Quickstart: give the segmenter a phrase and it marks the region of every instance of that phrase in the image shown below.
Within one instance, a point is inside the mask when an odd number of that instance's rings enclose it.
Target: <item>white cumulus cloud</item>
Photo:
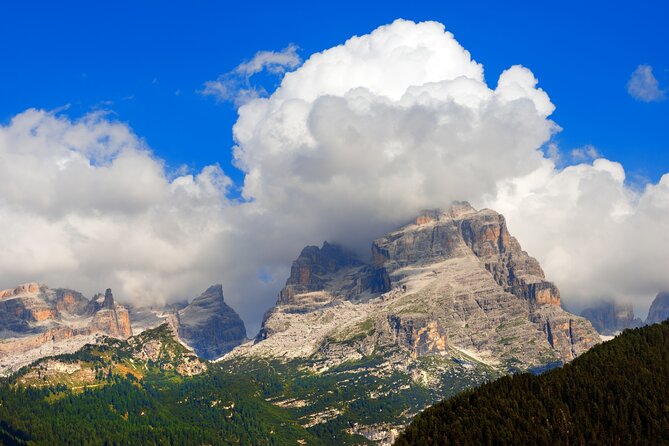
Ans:
[[[35,280],[58,286],[75,287],[89,294],[111,285],[126,300],[161,301],[193,295],[195,282],[201,281],[199,289],[212,280],[209,262],[217,262],[216,253],[209,253],[210,241],[219,240],[226,227],[222,214],[227,204],[225,194],[230,182],[217,166],[209,166],[196,175],[186,175],[169,180],[161,161],[154,158],[143,142],[124,124],[95,113],[74,121],[54,113],[31,109],[17,115],[5,126],[0,127],[0,224],[0,241],[4,254],[0,259],[3,286]]]
[[[669,278],[666,273],[669,269],[669,234],[666,229],[669,225],[669,174],[664,175],[657,184],[650,184],[640,191],[635,191],[626,185],[624,167],[618,163],[601,158],[590,162],[557,169],[551,160],[544,160],[540,168],[528,175],[501,183],[496,195],[480,203],[497,210],[506,216],[511,232],[518,237],[524,249],[539,259],[548,277],[559,285],[566,304],[575,309],[581,309],[600,297],[635,304],[638,314],[645,318],[647,308],[658,291],[669,289]]]

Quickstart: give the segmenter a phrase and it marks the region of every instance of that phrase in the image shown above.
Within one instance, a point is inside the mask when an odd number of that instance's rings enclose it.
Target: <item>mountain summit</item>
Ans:
[[[243,322],[236,312],[224,302],[223,290],[221,285],[213,285],[183,309],[177,312],[178,328],[179,337],[195,350],[196,354],[205,359],[216,359],[246,340],[246,330]]]
[[[301,357],[313,355],[329,363],[364,354],[364,350],[391,344],[401,346],[411,355],[446,354],[451,349],[466,350],[487,363],[524,368],[545,364],[549,360],[567,362],[600,340],[590,323],[561,309],[559,289],[546,279],[538,262],[526,253],[509,233],[503,216],[489,209],[477,211],[466,203],[456,203],[448,209],[422,212],[414,222],[373,241],[371,261],[363,262],[340,246],[325,242],[321,248],[313,246],[306,247],[294,263],[285,287],[279,294],[277,305],[266,315],[258,341],[237,352],[251,355]],[[336,346],[338,353],[334,356],[327,353]],[[339,343],[353,338],[359,339],[353,343]]]

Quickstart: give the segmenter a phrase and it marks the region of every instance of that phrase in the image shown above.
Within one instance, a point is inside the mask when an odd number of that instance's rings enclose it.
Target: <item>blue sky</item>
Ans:
[[[196,170],[216,162],[237,182],[243,177],[230,164],[231,128],[237,117],[234,106],[197,93],[204,82],[230,70],[260,50],[279,50],[294,42],[303,58],[343,42],[352,35],[367,33],[397,18],[440,21],[485,69],[487,82],[494,83],[501,72],[513,64],[523,64],[533,71],[557,108],[552,117],[564,130],[555,138],[564,151],[590,144],[609,159],[622,162],[631,181],[656,180],[669,169],[669,101],[644,103],[629,96],[625,85],[638,64],[651,65],[662,89],[669,89],[669,29],[666,25],[669,9],[666,2],[640,1],[617,5],[606,2],[455,2],[399,1],[365,2],[358,1],[320,2],[236,2],[220,1],[176,2],[156,1],[114,2],[101,6],[92,2],[22,2],[3,5],[0,17],[0,37],[3,43],[2,66],[0,73],[0,122],[5,123],[14,115],[30,107],[50,110],[69,105],[66,113],[74,118],[95,109],[111,110],[118,119],[129,124],[172,169],[185,164]]]

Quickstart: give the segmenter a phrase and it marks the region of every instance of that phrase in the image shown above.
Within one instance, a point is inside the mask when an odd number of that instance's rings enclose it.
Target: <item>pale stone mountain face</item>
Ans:
[[[285,288],[280,292],[277,305],[266,317],[258,342],[241,350],[238,354],[302,357],[318,354],[326,361],[333,361],[322,352],[326,339],[346,338],[346,332],[357,324],[369,326],[371,335],[365,341],[378,346],[389,342],[404,345],[410,355],[447,353],[450,348],[464,349],[498,364],[512,360],[518,366],[526,368],[543,364],[548,359],[567,362],[601,340],[588,321],[562,310],[558,288],[546,280],[538,262],[522,250],[517,240],[509,234],[503,217],[492,210],[476,211],[467,204],[457,204],[444,211],[430,211],[419,216],[414,222],[373,242],[371,263],[363,263],[337,245],[325,243],[322,248],[307,247],[294,263]]]
[[[648,324],[652,324],[661,322],[669,318],[669,292],[660,292],[656,297],[652,303],[649,312],[646,322]]]
[[[0,345],[0,374],[7,373],[44,356],[74,352],[87,343],[94,342],[97,336],[104,335],[122,339],[128,338],[132,333],[128,311],[125,307],[115,302],[110,289],[101,300],[94,299],[90,301],[76,291],[65,289],[51,289],[46,286],[35,283],[28,283],[9,290],[0,291],[0,335],[4,341]]]

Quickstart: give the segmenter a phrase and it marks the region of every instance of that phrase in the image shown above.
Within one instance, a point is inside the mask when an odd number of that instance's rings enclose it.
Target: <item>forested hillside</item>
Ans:
[[[669,320],[660,324],[625,331],[613,340],[597,346],[563,367],[539,376],[524,374],[504,377],[473,390],[469,390],[426,410],[415,419],[396,442],[396,446],[417,445],[535,445],[560,444],[583,445],[652,445],[669,444]]]
[[[41,360],[0,381],[0,444],[35,445],[129,445],[146,444],[273,445],[296,444],[301,440],[313,445],[321,444],[295,420],[287,410],[265,401],[258,383],[244,376],[225,373],[213,366],[202,363],[176,341],[167,326],[163,325],[128,341],[109,340],[101,345],[89,345],[76,353]]]

